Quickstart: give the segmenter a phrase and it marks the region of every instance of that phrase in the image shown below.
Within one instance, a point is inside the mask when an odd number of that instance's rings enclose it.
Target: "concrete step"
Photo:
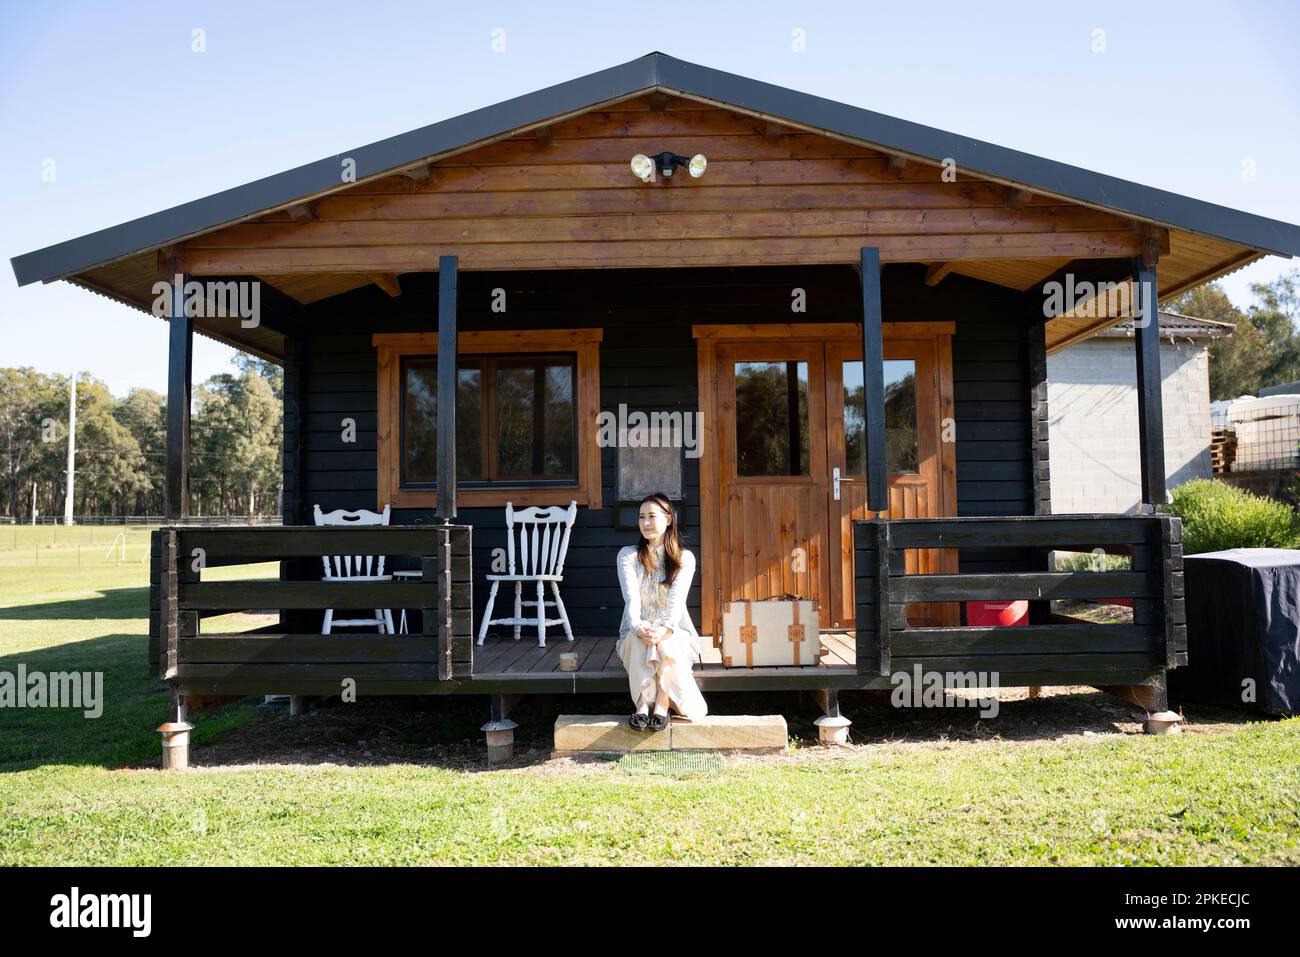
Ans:
[[[695,723],[675,716],[667,729],[656,732],[635,730],[628,725],[628,714],[618,715],[559,715],[554,726],[554,749],[557,756],[576,753],[621,753],[647,751],[692,750],[737,750],[771,752],[786,750],[788,739],[788,727],[782,715],[710,715]]]

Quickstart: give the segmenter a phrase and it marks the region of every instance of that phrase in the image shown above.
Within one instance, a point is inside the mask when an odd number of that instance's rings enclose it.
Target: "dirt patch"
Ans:
[[[1081,600],[1060,600],[1053,603],[1053,609],[1056,613],[1082,619],[1093,623],[1106,624],[1131,624],[1133,620],[1133,609],[1129,606]]]
[[[551,758],[554,721],[561,714],[626,714],[625,695],[539,695],[522,698],[509,715],[517,723],[513,761],[489,766],[481,727],[490,717],[486,696],[379,698],[346,705],[336,698],[319,701],[309,713],[291,717],[284,711],[260,711],[251,723],[225,734],[217,743],[192,750],[191,763],[199,771],[275,766],[325,768],[408,764],[471,772],[485,771],[551,775],[577,775],[608,771],[611,761],[603,756]],[[796,692],[755,692],[708,696],[713,714],[784,714],[797,746],[788,753],[760,755],[728,754],[728,765],[808,762],[889,750],[932,750],[1073,740],[1102,740],[1141,733],[1146,712],[1087,686],[1043,688],[1039,697],[1030,698],[1026,688],[998,689],[998,715],[982,718],[979,707],[894,708],[889,692],[841,691],[841,712],[852,721],[849,746],[820,746],[814,721],[819,713],[810,699]],[[1235,731],[1260,717],[1197,705],[1186,710],[1186,733],[1215,734]]]

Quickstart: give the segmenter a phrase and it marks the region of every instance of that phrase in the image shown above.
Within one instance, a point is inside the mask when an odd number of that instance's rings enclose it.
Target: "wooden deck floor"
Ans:
[[[539,647],[535,637],[523,636],[519,639],[487,637],[483,645],[474,647],[473,672],[475,677],[536,675],[625,676],[623,666],[615,654],[616,637],[579,637],[571,642],[560,636],[549,635],[545,648]],[[697,674],[704,679],[716,675],[740,676],[746,674],[774,675],[795,673],[840,672],[856,673],[855,638],[846,632],[828,632],[820,635],[822,654],[818,665],[800,668],[723,668],[720,649],[713,647],[711,636],[703,636],[703,652],[696,665]],[[578,672],[561,672],[559,656],[564,653],[576,653],[578,657]]]

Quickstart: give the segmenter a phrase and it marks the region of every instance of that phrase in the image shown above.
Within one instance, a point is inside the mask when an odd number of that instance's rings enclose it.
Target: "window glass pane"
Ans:
[[[571,364],[551,364],[546,367],[546,415],[545,420],[543,474],[550,476],[576,476],[575,456],[576,436],[575,381],[574,369]]]
[[[496,359],[496,428],[498,448],[498,477],[516,479],[558,479],[575,477],[576,428],[573,360],[551,357],[532,359]]]
[[[481,369],[476,365],[472,367],[458,369],[456,440],[457,481],[481,480],[484,476],[482,457],[482,396]]]
[[[404,457],[402,476],[404,482],[421,483],[433,483],[436,479],[436,375],[433,365],[411,364],[404,371],[403,418],[403,435],[402,446]]]
[[[407,360],[403,366],[402,427],[402,484],[436,484],[437,442],[436,359]],[[482,478],[481,430],[481,371],[475,363],[458,369],[457,426],[457,481],[471,481]]]
[[[751,362],[735,362],[734,372],[736,403],[737,474],[741,476],[809,475],[808,363],[802,361],[776,362]]]
[[[884,360],[886,445],[888,472],[892,474],[918,472],[915,360]],[[847,475],[864,475],[866,470],[865,443],[863,364],[861,360],[843,362],[844,416]]]

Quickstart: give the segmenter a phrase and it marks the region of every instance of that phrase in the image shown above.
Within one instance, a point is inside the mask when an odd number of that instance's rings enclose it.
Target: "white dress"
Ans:
[[[678,575],[671,587],[665,581],[662,547],[651,551],[657,562],[655,574],[647,574],[637,555],[636,546],[626,546],[617,555],[618,574],[625,605],[616,652],[629,676],[629,688],[635,708],[644,702],[653,707],[658,685],[667,690],[670,709],[691,720],[699,720],[707,714],[707,707],[691,672],[692,664],[700,656],[701,640],[686,608],[686,598],[695,572],[696,560],[691,551],[683,550]],[[648,644],[635,635],[635,628],[642,624],[651,626],[666,625],[672,633],[657,645]]]

